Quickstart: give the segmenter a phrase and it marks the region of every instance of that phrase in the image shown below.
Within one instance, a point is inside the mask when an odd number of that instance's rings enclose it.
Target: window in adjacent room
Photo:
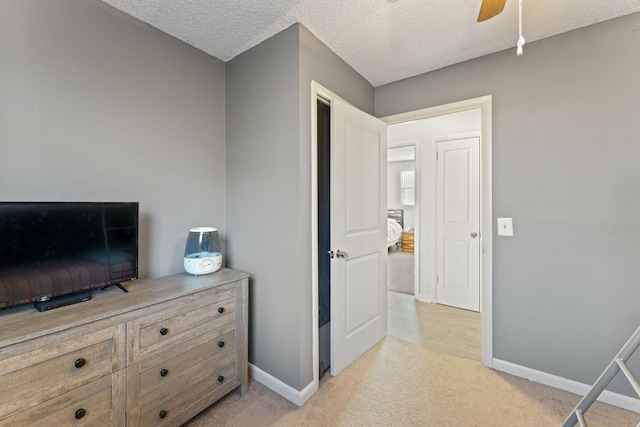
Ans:
[[[415,170],[404,170],[400,172],[400,179],[401,187],[400,191],[401,199],[401,205],[408,206],[415,206]]]

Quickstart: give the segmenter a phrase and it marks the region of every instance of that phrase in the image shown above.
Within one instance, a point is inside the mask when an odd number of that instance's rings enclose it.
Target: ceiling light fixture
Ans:
[[[506,1],[507,0],[482,0],[480,10],[478,15],[477,22],[482,22],[492,18],[499,14],[503,11]],[[517,43],[517,55],[520,56],[523,54],[523,47],[525,43],[525,40],[522,34],[522,4],[523,0],[519,0],[519,37]]]

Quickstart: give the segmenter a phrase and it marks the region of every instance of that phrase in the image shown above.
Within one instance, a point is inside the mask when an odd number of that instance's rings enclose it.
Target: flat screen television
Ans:
[[[30,302],[44,301],[57,297],[109,286],[136,279],[138,275],[138,202],[109,203],[87,202],[0,202],[0,309]]]

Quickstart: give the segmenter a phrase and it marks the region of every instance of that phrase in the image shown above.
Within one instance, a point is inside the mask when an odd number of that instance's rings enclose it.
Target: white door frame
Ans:
[[[415,182],[415,191],[414,195],[415,199],[414,210],[414,268],[414,290],[413,295],[415,299],[419,299],[420,291],[420,263],[415,261],[420,259],[420,238],[419,240],[420,232],[420,191],[419,191],[422,180],[420,160],[420,140],[413,138],[414,139],[403,140],[391,142],[387,140],[387,149],[397,148],[410,146],[414,146],[414,160]]]
[[[476,109],[481,111],[480,166],[480,217],[481,230],[480,239],[481,249],[480,280],[481,294],[482,362],[485,366],[493,367],[492,288],[492,258],[493,225],[492,219],[492,95],[481,97],[389,116],[380,118],[389,125],[402,123]]]
[[[300,406],[319,390],[319,323],[318,312],[319,308],[318,293],[318,276],[319,272],[318,259],[318,167],[317,108],[317,102],[319,98],[329,101],[336,95],[312,80],[311,85],[311,197],[311,251],[312,315],[312,362],[313,376],[312,383],[304,389],[304,396],[302,396]]]

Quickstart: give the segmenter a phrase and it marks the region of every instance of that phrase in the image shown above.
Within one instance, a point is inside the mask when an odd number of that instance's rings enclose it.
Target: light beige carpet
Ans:
[[[256,382],[252,382],[246,395],[242,398],[232,393],[188,423],[188,427],[219,426],[492,426],[559,426],[582,397],[490,370],[478,362],[441,353],[389,336],[338,375],[322,381],[321,388],[306,404],[299,408]],[[640,414],[596,402],[587,413],[588,426],[635,426],[640,420]]]

